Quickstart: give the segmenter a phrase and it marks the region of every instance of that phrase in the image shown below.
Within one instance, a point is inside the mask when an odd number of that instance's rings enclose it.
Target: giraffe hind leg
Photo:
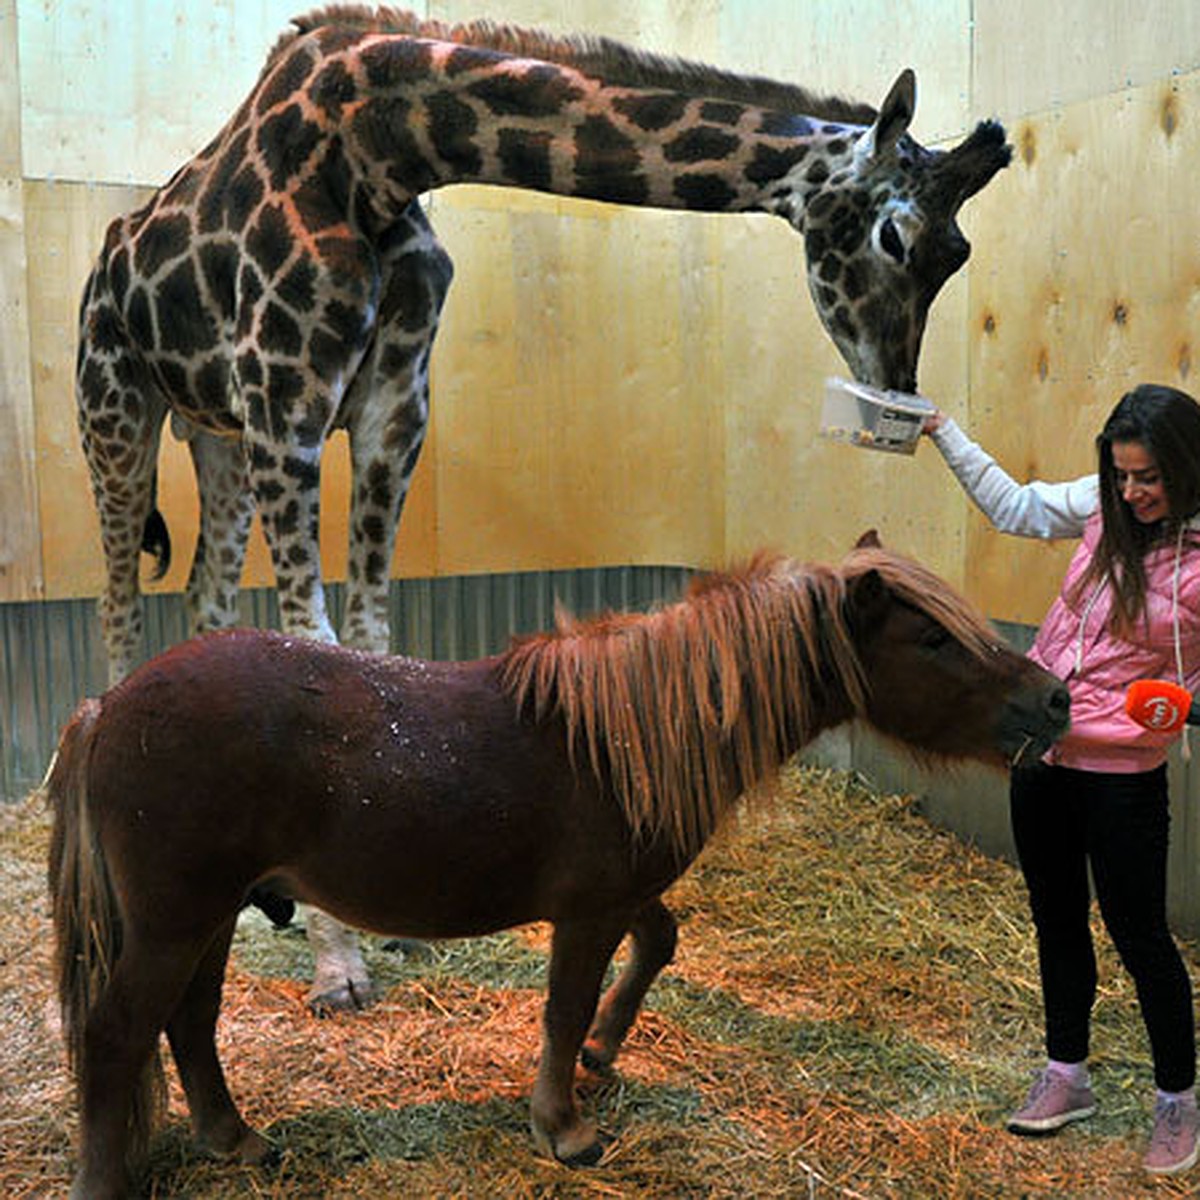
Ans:
[[[231,627],[239,622],[238,593],[254,511],[254,500],[248,483],[244,452],[239,439],[219,438],[199,430],[189,430],[188,437],[200,501],[200,524],[197,545],[186,592],[192,633]]]
[[[76,394],[78,426],[92,484],[106,566],[106,580],[99,607],[108,663],[109,684],[116,683],[131,671],[143,654],[142,605],[139,579],[140,557],[146,532],[155,533],[151,517],[155,513],[156,463],[166,407],[139,355],[126,346],[96,346],[88,314],[106,302],[93,300],[82,324]]]
[[[344,644],[383,654],[392,649],[388,602],[393,549],[402,511],[426,432],[429,409],[429,364],[440,315],[452,278],[452,264],[418,205],[412,204],[381,256],[382,287],[377,325],[372,346],[356,376],[339,418],[349,431],[353,478],[346,606],[342,634]]]

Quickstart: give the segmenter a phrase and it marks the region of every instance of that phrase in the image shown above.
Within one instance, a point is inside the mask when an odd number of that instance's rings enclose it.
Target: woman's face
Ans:
[[[1147,525],[1169,516],[1170,506],[1162,478],[1154,458],[1142,443],[1134,441],[1112,442],[1112,455],[1116,482],[1121,495],[1130,508],[1136,520]]]

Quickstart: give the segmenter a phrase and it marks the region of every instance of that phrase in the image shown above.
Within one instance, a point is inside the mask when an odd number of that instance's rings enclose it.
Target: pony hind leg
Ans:
[[[624,918],[609,919],[559,922],[554,927],[544,1019],[543,1047],[531,1102],[531,1124],[535,1140],[542,1151],[571,1166],[595,1165],[604,1151],[595,1123],[581,1117],[574,1090],[575,1066],[583,1040],[594,1017],[604,973],[629,924]]]
[[[91,1200],[106,1200],[126,1195],[128,1164],[140,1156],[166,1101],[157,1040],[187,986],[200,950],[191,944],[145,945],[127,936],[105,988],[85,1020],[77,1070],[80,1086],[80,1166],[70,1195]]]
[[[639,1011],[647,991],[660,972],[673,958],[677,940],[677,921],[661,900],[656,898],[638,911],[630,927],[632,946],[629,958],[618,977],[601,1000],[596,1017],[582,1050],[581,1061],[587,1069],[603,1073],[610,1069]]]
[[[249,1164],[263,1164],[275,1154],[271,1144],[244,1122],[229,1092],[215,1047],[215,1032],[228,956],[237,917],[229,919],[213,937],[165,1029],[187,1098],[196,1140],[203,1150]]]

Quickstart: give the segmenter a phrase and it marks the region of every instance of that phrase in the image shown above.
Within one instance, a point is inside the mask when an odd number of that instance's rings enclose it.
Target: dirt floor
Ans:
[[[906,796],[878,796],[852,776],[793,766],[783,776],[776,801],[725,833],[667,898],[682,922],[679,953],[652,991],[612,1079],[579,1075],[584,1101],[615,1140],[597,1169],[572,1171],[538,1157],[528,1130],[528,1100],[537,1058],[547,931],[539,926],[492,938],[436,946],[428,958],[408,960],[369,938],[368,959],[385,998],[368,1013],[319,1021],[303,1006],[309,958],[300,928],[277,932],[254,913],[241,920],[220,1026],[221,1050],[233,1091],[246,1114],[280,1148],[279,1164],[267,1173],[204,1160],[190,1146],[182,1096],[173,1081],[170,1120],[154,1142],[137,1194],[149,1197],[912,1197],[1174,1197],[1200,1194],[1200,1168],[1182,1181],[1150,1181],[1139,1167],[1153,1097],[1147,1050],[1131,988],[1100,933],[1102,986],[1095,1017],[1093,1076],[1102,1109],[1095,1119],[1049,1140],[1022,1140],[1002,1131],[1003,1116],[1020,1100],[1039,1061],[1040,1029],[1036,968],[1020,881],[1012,867],[985,858],[922,821]],[[0,804],[0,1193],[7,1197],[62,1196],[69,1185],[76,1123],[49,987],[50,934],[43,880],[48,820],[35,805]],[[1195,978],[1195,947],[1184,947]]]

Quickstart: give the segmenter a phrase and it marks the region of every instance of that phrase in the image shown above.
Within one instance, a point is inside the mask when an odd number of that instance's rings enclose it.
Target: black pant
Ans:
[[[1194,1019],[1190,981],[1166,921],[1166,878],[1169,814],[1165,766],[1145,773],[1121,774],[1090,772],[1042,764],[1013,771],[1010,789],[1012,828],[1036,926],[1046,1023],[1047,1056],[1066,1062],[1084,1062],[1089,1051],[1089,1019],[1098,981],[1089,923],[1090,898],[1087,867],[1089,861],[1103,920],[1124,965],[1133,978],[1151,1046],[1157,1086],[1165,1091],[1181,1091],[1193,1085],[1195,1077]]]

